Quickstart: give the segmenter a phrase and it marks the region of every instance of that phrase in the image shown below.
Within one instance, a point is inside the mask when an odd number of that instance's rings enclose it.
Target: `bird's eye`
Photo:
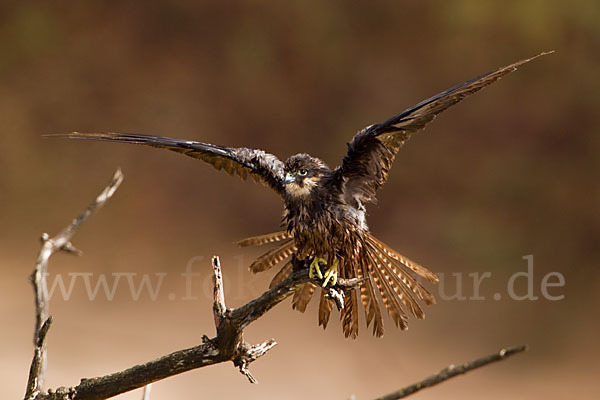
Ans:
[[[298,171],[298,175],[302,176],[306,176],[308,172],[306,169],[301,169]]]

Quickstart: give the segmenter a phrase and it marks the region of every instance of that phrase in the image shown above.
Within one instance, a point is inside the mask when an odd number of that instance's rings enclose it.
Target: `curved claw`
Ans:
[[[331,267],[325,272],[324,277],[325,278],[322,287],[326,287],[329,281],[331,280],[331,285],[334,286],[337,282],[338,269],[339,261],[336,259]]]
[[[323,279],[323,275],[321,272],[320,268],[320,264],[327,265],[327,261],[323,258],[315,257],[311,263],[310,266],[309,273],[309,277],[312,278],[318,277],[319,279]]]

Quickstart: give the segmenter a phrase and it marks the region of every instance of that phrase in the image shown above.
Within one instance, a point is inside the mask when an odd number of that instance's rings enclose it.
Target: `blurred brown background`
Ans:
[[[593,1],[458,1],[284,2],[107,2],[4,2],[0,3],[0,294],[0,369],[2,398],[22,397],[32,352],[33,304],[29,278],[42,232],[56,233],[87,205],[120,165],[126,175],[124,184],[107,206],[82,229],[73,242],[86,253],[81,259],[59,254],[50,262],[51,281],[59,273],[68,285],[71,273],[90,273],[93,286],[101,273],[113,282],[113,273],[147,274],[155,285],[158,273],[166,274],[155,301],[144,290],[136,302],[123,277],[111,302],[102,291],[91,301],[80,275],[68,300],[55,293],[50,305],[55,322],[49,335],[48,386],[73,385],[81,378],[106,374],[200,342],[201,335],[214,333],[209,301],[210,255],[223,256],[228,304],[236,307],[264,291],[274,272],[251,276],[246,267],[262,249],[238,250],[232,241],[277,229],[282,208],[278,196],[261,186],[238,181],[197,161],[163,151],[126,145],[42,139],[41,134],[82,131],[153,133],[220,144],[263,148],[283,158],[297,152],[308,152],[335,166],[344,154],[345,144],[359,128],[382,120],[439,91],[487,71],[546,50],[556,49],[442,115],[403,149],[377,205],[370,207],[370,229],[382,240],[447,277],[443,288],[449,296],[458,289],[452,273],[461,273],[463,295],[473,296],[471,273],[491,272],[479,291],[486,300],[441,300],[427,311],[427,320],[412,322],[407,333],[394,329],[388,318],[385,338],[376,341],[364,327],[357,341],[344,339],[336,316],[326,332],[317,326],[316,302],[303,315],[291,310],[288,300],[247,329],[246,339],[255,343],[274,337],[280,345],[251,367],[260,384],[252,387],[229,363],[191,372],[154,384],[152,399],[240,398],[370,398],[404,386],[443,368],[510,345],[529,343],[530,352],[423,392],[418,398],[505,399],[597,398],[598,312],[600,215],[599,158],[600,4]],[[534,254],[534,301],[509,299],[506,284],[512,275],[528,268],[523,256]],[[545,300],[539,288],[548,272],[561,272],[566,286],[549,288],[550,295],[565,295],[561,301]],[[194,300],[186,299],[185,269],[188,262],[198,275],[192,282]],[[528,289],[524,278],[518,278],[515,291],[521,295]],[[139,399],[142,393],[134,392],[120,398]]]

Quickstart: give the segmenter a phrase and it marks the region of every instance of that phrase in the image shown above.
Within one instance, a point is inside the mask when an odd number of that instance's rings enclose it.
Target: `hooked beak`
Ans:
[[[286,172],[284,183],[287,184],[291,183],[296,181],[296,179],[295,175],[289,172],[287,174]]]

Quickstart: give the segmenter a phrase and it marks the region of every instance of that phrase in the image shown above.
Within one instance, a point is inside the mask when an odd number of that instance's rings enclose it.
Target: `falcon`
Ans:
[[[375,201],[377,190],[385,183],[396,154],[413,133],[421,130],[439,114],[468,96],[491,84],[520,66],[545,53],[495,70],[453,87],[415,105],[381,123],[371,125],[359,131],[347,145],[347,151],[340,165],[332,169],[319,159],[304,153],[293,155],[284,162],[266,151],[242,147],[236,148],[152,135],[112,133],[75,133],[60,135],[75,139],[88,139],[146,145],[170,150],[207,162],[217,169],[245,179],[250,177],[265,184],[279,194],[283,200],[284,210],[281,231],[253,237],[237,242],[242,247],[276,243],[274,247],[254,261],[249,267],[252,272],[261,272],[282,265],[272,280],[270,288],[282,282],[293,270],[304,266],[311,278],[318,278],[321,288],[318,316],[319,324],[326,329],[334,303],[326,294],[328,286],[336,285],[338,277],[347,279],[358,278],[359,286],[350,290],[341,313],[342,328],[346,337],[356,338],[358,334],[359,300],[365,310],[367,328],[372,325],[374,336],[382,337],[384,330],[380,301],[397,327],[407,330],[409,313],[421,320],[425,315],[420,304],[432,305],[436,300],[422,285],[420,277],[434,283],[438,281],[437,276],[428,269],[398,252],[371,234],[366,222],[366,205]],[[294,293],[292,307],[304,312],[318,285],[308,282]]]

